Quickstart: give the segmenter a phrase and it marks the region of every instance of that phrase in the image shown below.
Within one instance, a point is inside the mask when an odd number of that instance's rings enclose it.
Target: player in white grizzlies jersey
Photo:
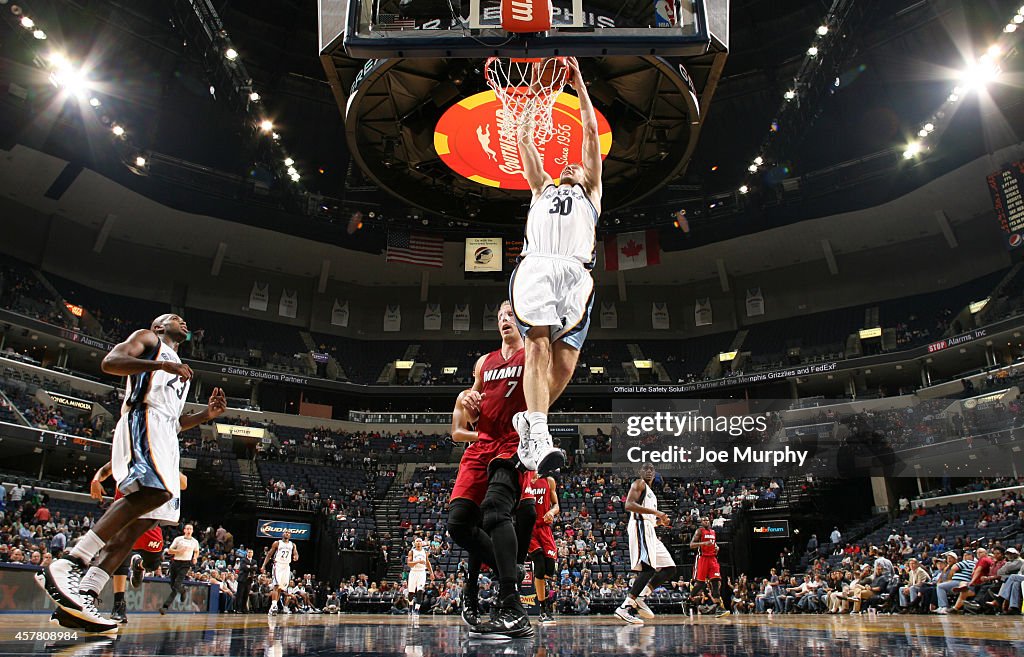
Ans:
[[[271,603],[267,615],[272,615],[278,612],[280,594],[281,590],[286,590],[291,580],[291,563],[298,560],[299,556],[296,546],[291,540],[291,535],[289,531],[283,531],[281,539],[273,543],[261,570],[265,571],[269,562],[273,560]],[[281,611],[287,611],[286,607],[282,607]]]
[[[670,520],[667,514],[658,510],[656,496],[651,487],[655,477],[653,464],[645,463],[640,467],[640,477],[634,481],[627,495],[624,508],[630,515],[627,527],[631,567],[637,574],[624,602],[615,611],[616,616],[630,624],[643,624],[643,618],[653,618],[654,614],[644,600],[660,584],[670,580],[675,575],[676,566],[672,556],[656,534],[655,526],[670,526]]]
[[[416,538],[413,547],[407,555],[407,564],[410,569],[407,586],[407,591],[413,614],[418,613],[422,602],[428,573],[433,581],[433,570],[430,565],[428,555],[421,538]]]
[[[65,558],[56,560],[35,578],[56,604],[78,619],[85,630],[104,632],[116,628],[116,623],[100,616],[95,604],[99,592],[129,553],[137,537],[156,525],[178,524],[180,508],[179,456],[178,433],[197,426],[221,415],[227,407],[223,390],[214,387],[205,410],[194,414],[183,413],[192,374],[191,368],[180,361],[176,350],[188,337],[187,323],[177,314],[165,314],[155,319],[149,329],[135,331],[127,340],[115,346],[102,362],[102,370],[108,374],[127,377],[127,388],[121,416],[114,431],[111,460],[112,473],[123,497],[115,501],[89,532],[78,541]]]
[[[571,378],[589,328],[595,283],[590,273],[595,261],[596,231],[602,196],[602,163],[596,114],[575,58],[567,58],[570,82],[579,97],[583,137],[581,161],[566,164],[556,185],[544,168],[542,157],[534,142],[533,127],[528,125],[519,133],[519,147],[525,174],[533,195],[527,221],[522,259],[511,277],[510,297],[518,324],[526,343],[523,383],[528,410],[516,416],[514,425],[520,437],[519,457],[525,468],[545,477],[565,463],[565,453],[554,448],[547,424],[547,416],[551,403],[561,395]]]

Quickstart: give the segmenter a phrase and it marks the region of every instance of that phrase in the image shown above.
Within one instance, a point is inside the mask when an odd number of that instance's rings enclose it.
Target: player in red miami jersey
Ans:
[[[540,624],[551,624],[555,623],[554,612],[554,595],[547,596],[546,583],[549,578],[553,580],[557,576],[556,563],[557,552],[552,531],[552,524],[555,516],[559,514],[560,508],[557,493],[557,485],[553,477],[538,477],[530,484],[529,491],[536,499],[536,520],[530,541],[529,552],[533,565],[533,573],[537,604],[540,608]]]
[[[526,407],[521,383],[524,364],[523,340],[516,326],[510,303],[506,300],[499,309],[497,327],[502,339],[501,348],[481,357],[474,366],[474,386],[459,395],[453,414],[453,440],[471,443],[464,452],[449,502],[448,531],[454,541],[470,553],[470,572],[467,579],[463,616],[475,635],[507,638],[533,636],[533,629],[519,598],[516,559],[527,551],[518,545],[534,525],[535,513],[532,498],[526,491],[531,475],[517,471],[514,460],[519,442],[518,434],[512,429],[512,416]],[[476,577],[481,562],[493,566],[498,576],[500,590],[496,622],[478,622]]]
[[[711,527],[710,517],[704,515],[701,519],[701,526],[695,531],[690,543],[690,548],[698,550],[694,571],[694,579],[697,583],[691,589],[691,597],[696,597],[705,587],[710,586],[710,595],[713,602],[716,606],[716,616],[720,618],[731,614],[724,606],[720,595],[721,581],[720,567],[717,557],[719,550],[716,538],[716,533]]]

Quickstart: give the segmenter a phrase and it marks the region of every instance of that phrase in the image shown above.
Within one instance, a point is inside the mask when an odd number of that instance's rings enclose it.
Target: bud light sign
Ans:
[[[311,533],[311,525],[307,523],[301,523],[273,520],[262,519],[258,521],[257,536],[263,538],[267,538],[280,539],[285,531],[290,532],[290,538],[297,541],[302,540],[309,540]]]

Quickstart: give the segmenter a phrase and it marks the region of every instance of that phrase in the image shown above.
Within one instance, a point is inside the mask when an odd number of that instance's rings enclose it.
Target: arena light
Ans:
[[[33,19],[27,16],[23,16],[20,20],[20,25],[26,29],[31,29],[35,27],[35,23]]]
[[[294,165],[294,159],[290,157],[286,157],[288,158],[285,158],[284,163],[286,167],[290,167]]]
[[[1013,17],[1012,22],[1013,24],[1017,24],[1018,25],[1022,23],[1024,23],[1024,13],[1019,13]]]
[[[828,33],[829,29],[827,25],[822,25],[817,28],[816,33],[819,36],[824,36]]]
[[[918,133],[918,136],[924,138],[922,137],[926,137],[929,134],[928,131],[922,128]]]
[[[792,101],[796,96],[796,91],[791,89],[786,91],[784,95],[784,99],[787,101]]]
[[[759,167],[755,164],[751,164],[748,168],[749,172],[753,173],[757,172],[758,168]]]
[[[760,156],[759,156],[754,159],[753,164],[757,165],[758,166],[762,165],[764,161],[762,157]]]
[[[913,158],[921,152],[921,144],[917,141],[909,143],[903,153],[903,158],[908,160]]]
[[[263,119],[259,124],[259,128],[263,131],[267,133],[273,132],[274,126],[273,122],[268,119]]]
[[[47,36],[45,32],[40,29],[36,29],[38,30],[34,30],[32,34],[35,39],[40,40],[46,40]]]
[[[236,61],[239,55],[237,51],[233,48],[228,48],[224,53],[225,58],[229,61]]]
[[[96,108],[100,107],[102,103],[101,102],[98,98],[94,97],[92,97],[89,101],[90,106]]]
[[[135,158],[135,163],[137,167],[145,167],[147,164],[147,159],[143,156],[140,155]]]
[[[747,194],[749,190],[748,186],[746,185],[741,185],[738,190],[740,194]]]
[[[952,103],[953,102],[957,102],[960,98],[960,97],[956,92],[952,93],[948,96],[948,101]]]
[[[935,130],[935,126],[933,123],[929,122],[924,125],[924,130],[930,133]]]
[[[290,175],[294,175],[298,172],[297,171],[293,166],[289,166],[287,169],[287,173]]]
[[[53,84],[67,93],[77,97],[81,97],[87,89],[89,84],[87,77],[82,70],[67,63],[67,65],[61,66],[51,73],[50,79]]]
[[[121,137],[125,135],[125,129],[121,126],[117,124],[114,124],[111,129],[113,134],[118,137]]]
[[[998,77],[999,71],[999,67],[993,62],[989,60],[981,60],[973,63],[961,73],[960,79],[965,88],[969,91],[974,89],[983,88],[990,82],[994,81]]]
[[[819,49],[815,46],[811,46],[807,51],[807,55],[811,57],[816,57],[819,53]]]
[[[1017,27],[1017,25],[1011,22],[1006,25],[1003,30],[1006,33],[1012,33],[1016,31]]]
[[[295,182],[299,182],[300,178],[301,178],[299,174],[296,172],[297,173],[290,174],[290,176],[291,180]]]

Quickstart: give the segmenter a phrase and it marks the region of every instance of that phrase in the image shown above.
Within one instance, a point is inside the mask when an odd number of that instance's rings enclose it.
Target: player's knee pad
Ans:
[[[553,578],[556,574],[556,564],[555,559],[549,556],[545,556],[544,561],[546,572],[546,576],[549,578]]]
[[[474,529],[480,525],[481,519],[481,510],[475,503],[466,499],[455,499],[450,505],[447,523],[447,531],[456,543],[465,548]]]

